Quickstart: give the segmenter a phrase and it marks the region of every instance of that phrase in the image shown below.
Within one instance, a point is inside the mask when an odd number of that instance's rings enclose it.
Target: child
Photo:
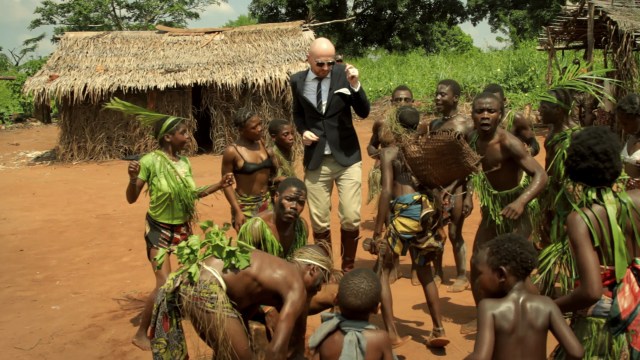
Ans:
[[[197,199],[211,194],[233,184],[233,174],[224,174],[218,183],[208,186],[196,188],[189,160],[180,154],[191,138],[183,118],[156,113],[121,100],[114,98],[104,107],[131,115],[135,115],[140,124],[149,126],[158,142],[159,149],[145,155],[138,161],[131,161],[128,166],[129,182],[126,189],[126,200],[131,204],[136,202],[144,186],[147,186],[150,202],[145,221],[145,238],[148,261],[152,264],[156,282],[155,288],[146,299],[141,315],[139,327],[131,342],[143,350],[151,350],[148,334],[154,301],[159,288],[165,283],[171,271],[170,261],[165,261],[160,268],[154,258],[160,249],[186,241],[191,232],[191,223],[195,220],[196,204]]]
[[[376,274],[371,269],[359,268],[346,273],[340,282],[337,298],[337,304],[341,313],[322,313],[323,322],[311,337],[309,341],[309,347],[314,353],[314,359],[327,360],[336,360],[344,358],[365,359],[363,360],[395,359],[391,349],[391,343],[387,332],[376,328],[368,322],[370,315],[377,312],[381,297],[381,284]]]
[[[546,359],[546,343],[548,330],[551,330],[561,346],[565,348],[567,355],[566,359],[581,359],[584,352],[583,348],[564,319],[559,309],[550,298],[529,293],[525,288],[525,281],[537,266],[537,254],[533,246],[522,236],[511,233],[499,236],[481,245],[472,260],[479,272],[474,284],[483,296],[478,308],[478,334],[473,352],[466,359]]]
[[[268,130],[271,137],[273,146],[272,147],[273,153],[278,165],[276,177],[276,182],[278,178],[283,179],[289,177],[296,177],[294,169],[294,163],[295,159],[293,151],[294,141],[294,134],[292,126],[288,121],[281,119],[275,119],[270,122]]]

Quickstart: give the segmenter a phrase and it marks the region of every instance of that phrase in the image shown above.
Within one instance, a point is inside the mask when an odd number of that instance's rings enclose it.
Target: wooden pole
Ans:
[[[589,2],[588,9],[589,14],[588,15],[588,19],[587,42],[587,51],[585,55],[586,60],[588,65],[588,70],[590,71],[592,70],[594,47],[595,42],[594,35],[594,25],[595,9],[595,5],[593,2]]]

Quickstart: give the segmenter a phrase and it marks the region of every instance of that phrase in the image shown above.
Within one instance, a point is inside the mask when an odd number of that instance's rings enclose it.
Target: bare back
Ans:
[[[292,263],[261,251],[253,251],[251,255],[251,266],[239,271],[223,270],[223,261],[213,257],[206,259],[204,263],[220,273],[227,286],[227,294],[237,310],[244,314],[253,312],[261,305],[268,305],[280,308],[287,301],[294,302],[296,308],[302,308],[306,306],[307,298],[307,293],[298,268]],[[201,270],[201,281],[212,280],[215,278],[207,270]]]
[[[474,359],[492,359],[497,360],[504,359],[541,360],[546,359],[546,347],[548,331],[551,330],[562,346],[572,348],[580,345],[563,317],[559,309],[550,298],[529,293],[521,281],[503,299],[485,299],[480,302],[478,312],[478,335],[474,352]]]
[[[382,330],[364,330],[363,334],[367,342],[364,360],[392,360],[393,358],[390,339],[387,332]],[[316,358],[322,360],[338,360],[342,352],[345,334],[341,331],[337,330],[326,338],[317,348],[317,354]]]

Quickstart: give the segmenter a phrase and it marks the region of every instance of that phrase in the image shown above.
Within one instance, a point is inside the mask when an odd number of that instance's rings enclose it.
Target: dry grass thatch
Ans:
[[[210,115],[212,147],[213,153],[221,153],[228,144],[236,139],[237,133],[232,120],[234,114],[240,107],[251,107],[267,121],[276,118],[290,119],[291,99],[288,82],[289,74],[306,68],[306,52],[314,36],[312,32],[304,29],[302,21],[286,23],[253,25],[209,33],[184,30],[165,32],[146,31],[130,32],[82,32],[65,34],[46,65],[25,83],[24,92],[34,94],[37,103],[46,104],[52,98],[58,102],[61,132],[58,149],[59,159],[64,161],[103,160],[145,153],[157,147],[157,141],[149,135],[149,129],[142,128],[134,119],[112,111],[102,110],[102,105],[114,96],[159,112],[184,117],[190,129],[195,132],[201,120],[193,117],[205,110]],[[194,154],[199,146],[194,142],[186,150],[187,155]],[[191,91],[198,86],[199,99]]]
[[[131,116],[126,116],[116,111],[104,110],[99,106],[92,104],[72,104],[68,102],[61,102],[59,111],[61,116],[59,123],[60,129],[60,137],[57,149],[58,159],[62,161],[95,160],[101,160],[122,158],[128,155],[145,153],[158,147],[158,141],[151,135],[151,130],[143,126]],[[117,93],[113,95],[138,105],[153,108],[158,112],[174,114],[186,118],[186,124],[191,130],[195,130],[195,121],[191,115],[191,100],[190,91],[184,89],[147,94],[127,94]],[[189,154],[195,153],[196,143],[192,141],[184,151]],[[155,103],[149,105],[150,99]]]
[[[24,91],[32,94],[41,101],[50,98],[60,99],[65,98],[77,103],[87,100],[95,102],[118,91],[126,93],[144,91],[151,89],[162,90],[196,85],[238,88],[249,85],[268,91],[287,87],[288,74],[305,68],[306,52],[314,34],[302,28],[302,22],[257,25],[234,28],[227,31],[215,33],[163,33],[156,31],[74,32],[64,34],[55,51],[40,71],[25,82]]]

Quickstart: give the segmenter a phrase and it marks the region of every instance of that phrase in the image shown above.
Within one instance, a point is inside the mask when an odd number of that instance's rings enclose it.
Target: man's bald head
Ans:
[[[311,43],[308,54],[307,60],[310,65],[312,71],[317,77],[323,78],[327,76],[335,62],[335,47],[328,38],[317,38]]]
[[[325,38],[316,38],[311,44],[309,50],[309,56],[317,56],[322,55],[329,56],[333,59],[335,56],[335,47],[329,39]]]

